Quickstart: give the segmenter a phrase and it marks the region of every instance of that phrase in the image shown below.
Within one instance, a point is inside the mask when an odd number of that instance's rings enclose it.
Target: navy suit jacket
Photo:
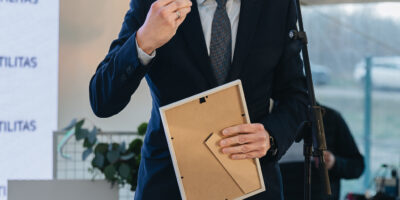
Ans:
[[[136,32],[143,23],[153,0],[131,0],[130,8],[125,17],[119,37],[112,43],[108,54],[98,67],[90,82],[90,100],[93,111],[99,117],[110,117],[120,112],[127,105],[142,79],[145,78],[151,90],[153,108],[143,146],[135,199],[181,199],[163,128],[160,118],[159,107],[218,86],[212,70],[202,29],[196,2],[193,3],[192,10],[177,31],[176,35],[167,43],[158,49],[156,57],[146,66],[142,65],[138,59],[135,41]],[[242,0],[237,38],[232,65],[226,82],[241,79],[250,116],[252,123],[262,123],[266,129],[275,139],[279,154],[273,158],[260,158],[266,186],[266,191],[250,199],[282,199],[282,186],[279,168],[276,162],[286,151],[294,140],[296,130],[299,124],[306,118],[307,98],[307,91],[299,53],[301,45],[296,41],[291,41],[288,36],[289,30],[295,29],[296,17],[293,0]],[[272,114],[268,112],[270,97],[276,101]]]

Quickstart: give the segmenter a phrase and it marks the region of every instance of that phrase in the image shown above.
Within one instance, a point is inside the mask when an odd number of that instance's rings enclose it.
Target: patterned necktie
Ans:
[[[218,84],[220,85],[224,83],[228,74],[229,69],[231,64],[232,44],[231,33],[231,26],[229,18],[227,14],[226,8],[226,4],[227,0],[216,0],[218,5],[213,17],[210,47],[210,56],[211,64],[213,68]]]

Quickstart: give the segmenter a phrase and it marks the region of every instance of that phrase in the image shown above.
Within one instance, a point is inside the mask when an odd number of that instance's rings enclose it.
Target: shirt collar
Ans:
[[[204,5],[205,2],[210,1],[212,0],[197,0],[197,4],[200,6]]]
[[[197,1],[197,5],[199,6],[203,6],[207,3],[215,1],[214,2],[216,1],[214,0],[195,0]],[[240,2],[240,0],[233,0],[233,2]],[[226,0],[229,1],[231,0]]]

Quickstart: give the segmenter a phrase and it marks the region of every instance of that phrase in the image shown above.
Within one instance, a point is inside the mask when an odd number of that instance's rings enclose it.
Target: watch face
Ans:
[[[270,145],[271,147],[275,147],[275,142],[273,137],[271,136],[269,136],[270,141]]]
[[[267,155],[271,156],[275,156],[277,153],[277,149],[276,147],[274,138],[272,136],[268,137],[270,138],[270,148],[267,153]]]

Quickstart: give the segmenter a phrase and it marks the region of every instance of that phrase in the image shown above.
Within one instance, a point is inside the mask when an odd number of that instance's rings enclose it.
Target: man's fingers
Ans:
[[[188,13],[190,12],[191,8],[192,2],[188,0],[175,0],[162,9],[161,8],[160,14],[166,19],[170,22],[174,24],[176,27],[180,25],[183,21]]]
[[[256,142],[258,143],[254,143],[241,145],[230,147],[223,148],[222,151],[225,154],[233,154],[246,153],[254,151],[260,151],[262,152],[267,150],[267,148],[263,142]]]
[[[179,26],[185,19],[187,15],[191,10],[191,8],[189,7],[185,7],[187,8],[183,8],[177,11],[180,12],[180,16],[177,20],[177,26]]]
[[[220,141],[219,145],[222,147],[230,146],[240,144],[244,144],[257,141],[265,141],[266,139],[266,135],[262,132],[256,132],[258,133],[250,134],[240,134],[232,137],[226,138]]]
[[[192,2],[188,0],[174,0],[162,9],[166,11],[166,12],[171,13],[175,12],[183,8],[187,8],[192,6]]]
[[[236,160],[254,158],[260,158],[266,155],[266,153],[270,146],[268,138],[269,133],[267,132],[262,124],[243,124],[224,129],[222,132],[223,135],[228,137],[221,140],[219,144],[222,148],[222,152],[225,154],[230,154],[231,158]]]
[[[174,1],[176,0],[158,0],[156,1],[152,4],[152,8],[153,7],[157,9],[158,7],[158,9],[163,7],[169,4]]]
[[[174,10],[176,11],[183,8],[187,8],[192,6],[192,1],[188,0],[176,0],[175,2],[177,6],[178,7]]]
[[[265,130],[263,125],[261,124],[243,124],[239,125],[227,128],[222,131],[222,134],[225,136],[235,135],[241,133],[250,133],[254,132],[261,131]]]
[[[257,151],[252,151],[254,152],[250,152],[242,154],[233,154],[229,157],[231,157],[231,159],[236,160],[251,159],[256,158],[260,158],[264,156],[265,154],[261,153],[263,152]]]

